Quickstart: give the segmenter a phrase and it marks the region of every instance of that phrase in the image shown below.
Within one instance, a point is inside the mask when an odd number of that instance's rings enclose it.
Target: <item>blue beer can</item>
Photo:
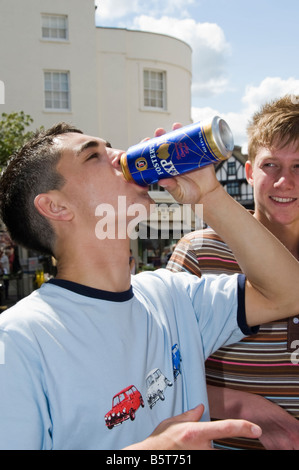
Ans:
[[[133,181],[142,186],[146,186],[154,183],[161,179],[173,177],[196,169],[228,159],[232,154],[234,146],[234,141],[232,133],[227,123],[220,116],[216,116],[211,120],[194,123],[163,135],[138,144],[130,147],[126,153],[121,156],[121,165],[124,176],[127,181]]]

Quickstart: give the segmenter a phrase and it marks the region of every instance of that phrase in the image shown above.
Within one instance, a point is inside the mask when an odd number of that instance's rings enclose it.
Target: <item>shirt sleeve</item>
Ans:
[[[42,372],[36,356],[30,343],[15,337],[12,338],[10,334],[5,331],[0,330],[1,357],[0,370],[0,449],[5,450],[39,450],[51,448],[51,428],[52,426],[49,414],[49,408],[42,377]]]
[[[251,327],[247,325],[245,305],[245,285],[246,279],[245,275],[239,273],[238,278],[238,304],[237,317],[238,325],[244,336],[252,335],[257,333],[259,329],[259,326]]]
[[[167,265],[167,269],[173,272],[188,272],[197,276],[201,278],[201,271],[196,254],[192,246],[191,241],[186,238],[182,238],[180,242],[178,243],[176,248],[173,253]]]
[[[234,274],[232,275],[206,275],[192,282],[190,293],[192,299],[194,310],[202,337],[202,341],[204,349],[204,354],[206,358],[221,347],[238,342],[245,336],[253,334],[257,332],[257,328],[250,328],[247,324],[246,320],[245,301],[245,276],[242,274]]]

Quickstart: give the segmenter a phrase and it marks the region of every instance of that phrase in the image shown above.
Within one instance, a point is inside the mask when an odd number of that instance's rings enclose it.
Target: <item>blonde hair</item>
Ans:
[[[264,104],[259,111],[254,114],[247,128],[248,140],[248,154],[250,161],[254,161],[257,151],[259,147],[274,148],[280,149],[292,144],[297,144],[299,150],[299,97],[294,95],[287,95],[282,98]]]

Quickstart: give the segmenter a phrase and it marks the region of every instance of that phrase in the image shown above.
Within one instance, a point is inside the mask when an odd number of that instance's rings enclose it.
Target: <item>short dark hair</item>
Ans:
[[[18,244],[45,254],[54,255],[55,234],[50,222],[38,212],[34,205],[34,200],[37,195],[52,190],[61,188],[66,180],[55,170],[61,154],[57,147],[53,145],[55,137],[59,135],[74,132],[82,134],[82,131],[62,121],[45,131],[37,131],[31,139],[18,151],[11,158],[7,166],[2,173],[0,180],[0,209],[1,217],[8,230],[13,241]]]

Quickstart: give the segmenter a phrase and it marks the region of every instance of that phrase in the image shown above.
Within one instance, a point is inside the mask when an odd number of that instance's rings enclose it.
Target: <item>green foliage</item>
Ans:
[[[2,113],[0,123],[0,168],[6,165],[7,162],[11,155],[18,149],[32,136],[33,132],[26,130],[26,129],[33,121],[30,115],[26,115],[23,111],[8,114],[6,113]]]

